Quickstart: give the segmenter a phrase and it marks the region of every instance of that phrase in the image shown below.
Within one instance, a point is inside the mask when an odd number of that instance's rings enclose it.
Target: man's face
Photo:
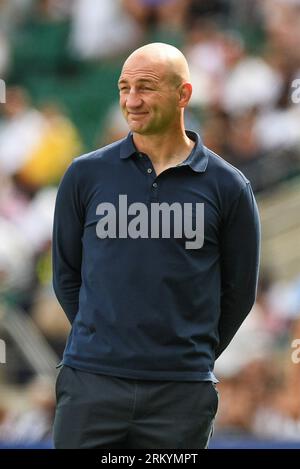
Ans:
[[[180,111],[178,104],[179,97],[178,88],[167,72],[164,64],[147,61],[141,58],[132,57],[125,63],[119,80],[120,104],[121,109],[131,131],[143,135],[150,135],[163,133],[170,128],[177,119]]]

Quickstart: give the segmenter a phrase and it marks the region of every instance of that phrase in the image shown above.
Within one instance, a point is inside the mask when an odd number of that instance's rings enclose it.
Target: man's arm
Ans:
[[[77,181],[75,169],[75,165],[73,162],[66,172],[59,187],[56,202],[54,218],[52,254],[53,268],[53,285],[56,296],[70,322],[73,322],[78,310],[79,296],[79,292],[81,284],[81,272],[82,250],[81,240],[83,228],[83,210],[80,202],[79,185]]]
[[[221,290],[221,312],[219,324],[219,345],[216,351],[216,359],[221,354],[228,345],[251,309],[255,301],[258,277],[260,246],[260,224],[258,210],[250,184],[251,183],[247,183],[232,206],[223,227],[221,231],[221,277],[222,281]]]

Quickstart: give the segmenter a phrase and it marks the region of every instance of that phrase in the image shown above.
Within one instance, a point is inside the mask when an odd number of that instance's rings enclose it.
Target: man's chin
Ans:
[[[147,129],[146,126],[139,125],[133,124],[129,124],[129,127],[132,132],[143,135],[143,134],[147,133]]]

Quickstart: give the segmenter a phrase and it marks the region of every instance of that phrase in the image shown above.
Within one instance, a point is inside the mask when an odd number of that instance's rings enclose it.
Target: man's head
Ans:
[[[131,130],[142,135],[162,134],[169,130],[174,130],[183,124],[183,112],[190,99],[192,91],[190,80],[188,64],[183,54],[176,48],[170,45],[161,43],[152,43],[135,50],[127,59],[124,64],[119,81],[120,99],[120,106]]]

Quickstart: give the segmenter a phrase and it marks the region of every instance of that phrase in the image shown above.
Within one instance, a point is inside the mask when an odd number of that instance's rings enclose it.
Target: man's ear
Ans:
[[[187,106],[190,100],[192,93],[192,87],[191,83],[185,82],[187,83],[183,83],[180,88],[180,95],[179,106],[184,108],[185,107]]]

